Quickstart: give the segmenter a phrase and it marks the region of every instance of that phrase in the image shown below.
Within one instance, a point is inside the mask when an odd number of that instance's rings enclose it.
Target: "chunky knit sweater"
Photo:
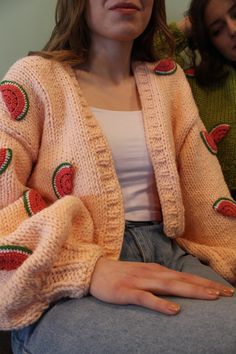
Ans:
[[[0,329],[20,328],[37,320],[50,303],[64,297],[78,298],[88,294],[91,276],[98,258],[103,256],[118,260],[122,244],[124,229],[124,214],[122,196],[108,143],[82,93],[74,72],[69,66],[37,57],[27,57],[19,61],[9,70],[0,86],[0,206]],[[224,277],[233,283],[236,278],[236,205],[231,200],[217,160],[214,154],[214,142],[207,133],[199,117],[189,86],[181,69],[172,63],[161,62],[157,64],[135,63],[133,68],[142,106],[146,140],[154,170],[157,189],[162,209],[164,228],[167,237],[175,238],[182,247],[211,266]]]
[[[230,189],[236,193],[236,69],[232,66],[226,65],[226,69],[229,74],[224,82],[215,84],[208,87],[203,86],[198,83],[194,75],[194,70],[188,70],[190,63],[188,56],[184,55],[184,50],[188,48],[188,40],[184,35],[173,22],[170,26],[170,28],[176,40],[176,60],[185,70],[194,98],[199,110],[200,116],[204,123],[208,132],[216,135],[216,128],[218,132],[217,136],[221,135],[220,141],[216,138],[218,145],[218,156],[224,175],[226,181]],[[158,52],[158,46],[159,40],[157,36],[154,45]],[[224,129],[225,134],[222,133]]]
[[[218,156],[224,175],[226,181],[230,189],[235,193],[236,191],[236,69],[228,66],[228,70],[229,74],[227,78],[223,83],[208,87],[204,87],[200,85],[192,74],[188,75],[189,71],[187,69],[186,74],[194,97],[199,110],[200,115],[205,125],[208,132],[210,133],[214,130],[219,129],[219,132],[225,129],[225,134],[218,144]]]

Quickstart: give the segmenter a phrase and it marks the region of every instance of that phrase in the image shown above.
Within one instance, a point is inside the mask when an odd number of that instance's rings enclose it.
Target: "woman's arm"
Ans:
[[[32,190],[29,184],[29,180],[37,167],[37,161],[40,153],[46,107],[48,103],[47,92],[44,92],[44,84],[38,85],[37,70],[38,63],[32,59],[31,64],[23,60],[12,67],[1,84],[0,89],[0,203],[0,310],[0,329],[4,330],[22,327],[38,319],[51,302],[63,297],[81,297],[88,293],[91,277],[96,261],[102,254],[102,248],[95,243],[93,221],[89,212],[81,200],[70,195],[55,201],[45,199],[38,190]]]
[[[190,89],[182,70],[178,70],[177,74],[176,86],[173,85],[173,92],[176,96],[175,99],[176,105],[175,109],[176,119],[176,125],[182,127],[178,132],[175,140],[177,141],[181,136],[181,141],[177,156],[179,174],[185,211],[185,230],[183,235],[177,239],[180,246],[203,261],[211,266],[216,271],[233,284],[236,280],[236,211],[235,202],[231,198],[230,193],[224,179],[220,165],[217,158],[217,146],[213,138],[208,134],[204,125],[200,119],[199,114]],[[188,125],[183,124],[188,121]],[[181,90],[177,89],[181,86]]]

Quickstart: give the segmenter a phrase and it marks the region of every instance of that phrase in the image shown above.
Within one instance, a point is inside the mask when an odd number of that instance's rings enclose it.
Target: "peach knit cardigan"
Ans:
[[[0,330],[20,328],[37,320],[50,303],[62,297],[82,297],[88,293],[91,276],[97,259],[102,256],[118,259],[122,244],[124,229],[124,214],[122,196],[108,143],[82,94],[74,72],[70,67],[35,56],[21,59],[9,70],[0,86],[0,227]],[[180,67],[170,75],[161,75],[153,71],[155,64],[135,63],[133,69],[141,101],[147,145],[154,168],[157,189],[163,214],[164,229],[167,236],[173,238],[186,250],[210,265],[225,278],[232,282],[236,280],[236,224],[234,203],[226,200],[231,206],[231,215],[222,215],[214,204],[220,198],[230,198],[217,159],[207,148],[200,135],[205,129],[200,119],[187,82]]]

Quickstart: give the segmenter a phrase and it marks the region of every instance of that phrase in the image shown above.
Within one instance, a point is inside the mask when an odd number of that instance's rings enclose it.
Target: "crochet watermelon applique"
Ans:
[[[187,77],[195,77],[195,68],[191,67],[192,68],[185,69],[184,71]]]
[[[236,202],[228,198],[220,198],[214,203],[213,207],[216,211],[222,215],[227,217],[231,217],[236,218]]]
[[[25,118],[29,108],[29,100],[26,92],[21,85],[17,84],[16,82],[12,81],[5,80],[0,83],[0,91],[2,94],[2,96],[7,108],[9,111],[12,119],[19,121]]]
[[[73,187],[73,177],[74,173],[72,164],[68,163],[69,162],[64,162],[58,166],[54,172],[52,182],[54,191],[58,199],[62,198],[66,195],[70,195],[72,193]]]
[[[4,246],[0,246],[0,270],[11,271],[16,269],[20,266],[21,266],[24,261],[32,254],[31,250],[25,247],[16,246],[12,245],[6,245]]]
[[[205,131],[200,132],[201,137],[204,143],[208,149],[212,154],[216,155],[218,151],[217,144],[227,135],[230,130],[230,125],[226,124],[220,124],[216,126],[208,133],[209,132]]]
[[[201,130],[200,135],[205,145],[210,152],[214,155],[216,155],[218,151],[217,146],[214,140],[210,134],[206,131],[202,131]]]
[[[12,150],[8,148],[4,148],[0,149],[0,175],[6,170],[10,163],[12,159]]]
[[[218,144],[229,132],[231,128],[229,124],[218,124],[211,130],[209,134],[210,134],[216,144]]]
[[[174,73],[177,69],[177,65],[174,60],[168,59],[161,59],[154,68],[154,72],[158,75],[169,75]]]
[[[42,197],[37,191],[33,190],[28,190],[23,193],[23,200],[25,208],[26,211],[29,216],[32,216],[38,212],[39,212],[45,208],[46,206],[46,204]]]

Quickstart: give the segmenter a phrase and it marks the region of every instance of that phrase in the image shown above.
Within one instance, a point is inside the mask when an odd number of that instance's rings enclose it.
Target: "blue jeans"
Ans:
[[[63,299],[50,307],[43,315],[38,322],[12,334],[13,354],[108,354],[112,353],[119,354],[125,353],[134,354],[142,353],[152,354],[156,353],[169,354],[236,354],[236,297],[228,298],[222,298],[216,301],[196,300],[172,297],[181,305],[182,311],[176,316],[168,316],[140,307],[132,305],[124,306],[111,304],[102,302],[89,295],[81,299]],[[166,237],[163,232],[162,225],[127,222],[120,260],[148,262],[156,262],[173,269],[193,273],[223,283],[227,283],[210,268],[202,264],[196,259],[179,248],[176,242]]]

